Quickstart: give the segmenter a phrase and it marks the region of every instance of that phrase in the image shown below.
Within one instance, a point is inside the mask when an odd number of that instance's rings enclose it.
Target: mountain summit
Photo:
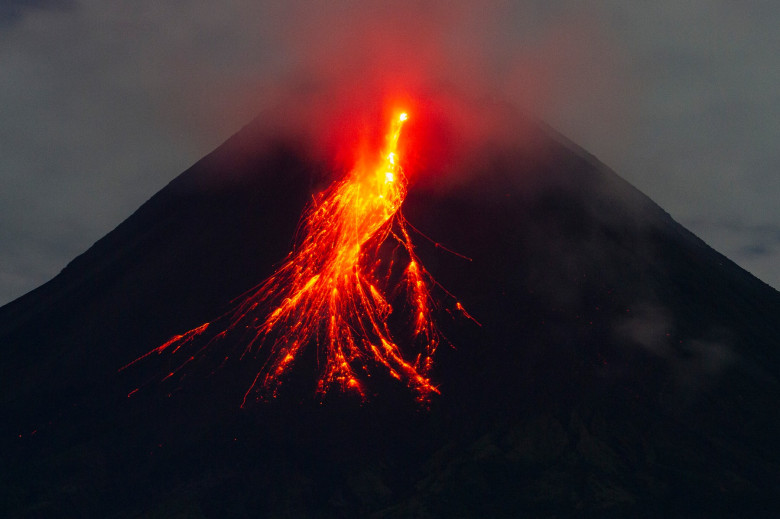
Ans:
[[[479,323],[452,316],[442,304],[437,318],[447,342],[439,347],[429,376],[438,391],[425,408],[393,377],[378,377],[367,401],[337,390],[316,396],[318,360],[315,347],[287,375],[276,398],[241,408],[242,398],[262,359],[223,363],[219,344],[182,376],[159,382],[175,366],[171,358],[154,355],[124,371],[117,370],[173,337],[227,312],[236,298],[272,275],[291,250],[302,213],[314,196],[328,187],[341,171],[312,151],[308,141],[272,135],[262,118],[253,122],[169,184],[48,283],[0,309],[1,500],[8,516],[195,517],[496,517],[770,515],[780,510],[773,494],[780,484],[780,409],[780,294],[718,254],[604,165],[545,126],[528,120],[513,122],[511,139],[486,139],[453,150],[459,134],[444,124],[426,124],[409,121],[409,190],[402,207],[419,258],[436,281],[442,297],[452,293]]]

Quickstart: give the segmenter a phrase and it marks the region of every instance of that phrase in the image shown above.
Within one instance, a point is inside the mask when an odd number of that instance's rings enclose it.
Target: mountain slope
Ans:
[[[461,169],[445,173],[416,168],[403,214],[416,229],[417,254],[439,283],[458,298],[481,324],[439,316],[453,347],[440,348],[433,377],[443,391],[427,411],[419,408],[407,390],[385,380],[366,406],[347,395],[328,395],[322,404],[310,391],[317,363],[313,353],[290,377],[277,400],[239,410],[241,396],[258,365],[251,362],[218,370],[206,365],[185,380],[158,384],[167,362],[159,358],[118,374],[117,369],[166,340],[224,312],[232,299],[269,276],[290,249],[301,212],[310,199],[334,174],[300,142],[269,139],[258,119],[176,179],[48,283],[0,310],[2,437],[2,487],[12,515],[185,516],[336,516],[419,517],[631,515],[710,515],[778,510],[772,495],[780,480],[778,395],[780,391],[780,295],[701,242],[656,205],[594,159],[548,129],[523,121],[523,146],[485,145]],[[129,399],[126,394],[144,382],[153,382]]]

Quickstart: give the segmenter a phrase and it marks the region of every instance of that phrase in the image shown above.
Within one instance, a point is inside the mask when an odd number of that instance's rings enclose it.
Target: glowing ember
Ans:
[[[365,396],[364,381],[373,367],[382,366],[393,377],[407,384],[423,402],[438,391],[429,378],[433,355],[442,339],[431,315],[433,301],[430,293],[431,279],[416,257],[406,224],[399,210],[406,195],[407,181],[398,159],[396,148],[407,113],[402,113],[394,120],[379,164],[356,166],[346,177],[318,195],[304,214],[300,242],[282,266],[266,281],[248,293],[235,308],[212,323],[206,323],[172,339],[131,363],[127,367],[154,353],[175,353],[200,341],[206,343],[165,378],[169,378],[195,359],[195,355],[231,333],[238,333],[246,345],[241,357],[257,352],[264,346],[270,347],[269,357],[244,395],[243,406],[252,394],[276,394],[281,378],[295,362],[302,348],[315,343],[321,367],[318,391],[324,393],[334,386]],[[409,345],[418,352],[409,360],[391,334],[387,321],[393,310],[389,297],[405,291],[410,324]],[[400,254],[408,263],[403,270],[396,290],[386,290],[395,272],[400,273],[394,259],[381,261],[380,248],[386,243],[395,244],[396,253],[401,248],[406,254]],[[202,334],[215,328],[221,331],[206,340]],[[456,309],[468,317],[461,305],[457,302]]]

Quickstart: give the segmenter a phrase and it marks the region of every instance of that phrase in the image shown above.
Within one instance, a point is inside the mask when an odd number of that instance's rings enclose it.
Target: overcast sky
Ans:
[[[535,0],[526,2],[481,2],[415,7],[419,2],[322,3],[183,0],[4,0],[0,5],[0,305],[10,301],[52,278],[71,260],[121,222],[165,184],[252,119],[287,82],[311,76],[326,82],[341,72],[354,80],[375,72],[424,75],[502,97],[520,106],[532,106],[543,118],[642,190],[702,239],[775,288],[780,288],[780,3],[775,1],[663,0],[651,2]],[[366,65],[378,54],[382,63]]]

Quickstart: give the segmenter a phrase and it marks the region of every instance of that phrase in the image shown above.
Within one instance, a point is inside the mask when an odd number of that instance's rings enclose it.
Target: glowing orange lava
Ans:
[[[365,399],[365,381],[374,367],[381,367],[414,390],[422,402],[438,391],[429,378],[433,355],[442,340],[431,314],[434,304],[430,291],[433,281],[414,253],[406,223],[399,210],[407,193],[407,180],[399,163],[397,145],[407,113],[402,113],[395,118],[387,136],[385,149],[373,165],[360,164],[345,177],[318,195],[304,214],[301,229],[302,239],[281,267],[266,281],[248,293],[235,308],[212,323],[206,323],[172,339],[133,362],[129,366],[154,353],[175,353],[203,339],[206,343],[165,378],[170,377],[196,358],[197,353],[223,339],[227,333],[238,333],[246,344],[241,357],[259,352],[262,347],[270,347],[269,357],[244,395],[243,406],[251,395],[275,395],[283,376],[295,362],[303,348],[315,344],[321,370],[317,391],[324,393],[335,386],[345,391],[355,391]],[[390,299],[397,300],[397,293],[406,293],[404,315],[409,315],[408,338],[404,354],[390,331],[388,319],[393,310]],[[386,261],[381,260],[380,247],[388,243],[404,252]],[[214,328],[222,330],[206,340],[200,336]],[[395,263],[398,256],[407,263],[402,271]],[[468,317],[461,305],[457,302],[456,309]],[[390,290],[391,277],[399,279]]]

